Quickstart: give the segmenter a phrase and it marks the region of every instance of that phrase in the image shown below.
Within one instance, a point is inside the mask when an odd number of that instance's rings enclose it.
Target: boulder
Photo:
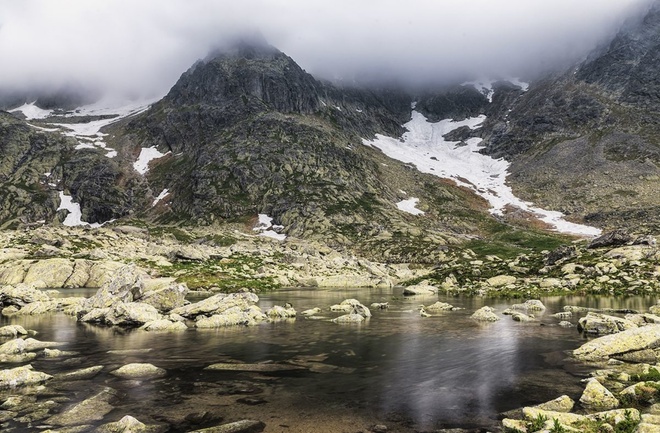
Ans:
[[[454,307],[450,304],[439,301],[435,303],[424,307],[425,310],[433,312],[444,311],[450,311],[454,309]]]
[[[21,308],[16,314],[21,315],[37,315],[58,310],[60,306],[59,302],[55,300],[49,301],[37,301],[26,305]]]
[[[54,380],[66,381],[85,380],[91,379],[103,370],[104,366],[94,366],[65,373],[61,373],[55,376]]]
[[[185,297],[189,290],[185,284],[172,283],[164,287],[159,288],[152,290],[144,290],[143,294],[139,299],[140,303],[145,303],[151,305],[159,311],[164,313],[184,305],[185,301]]]
[[[370,308],[375,309],[388,309],[389,307],[389,303],[387,302],[383,302],[385,303],[372,303],[370,306]]]
[[[405,296],[426,295],[430,295],[438,293],[438,288],[425,282],[416,285],[412,285],[404,288],[403,293],[404,297]]]
[[[340,316],[334,319],[332,319],[332,322],[337,323],[359,323],[364,321],[365,319],[366,318],[362,315],[354,313],[350,313],[352,314],[348,314]]]
[[[597,380],[592,378],[587,383],[587,385],[580,398],[580,403],[585,407],[592,410],[608,410],[617,408],[619,406],[619,402],[610,391],[606,388]]]
[[[637,328],[636,324],[629,320],[613,316],[597,313],[590,312],[578,321],[578,330],[585,333],[590,334],[604,335],[616,333],[630,329]]]
[[[195,327],[200,328],[214,328],[240,325],[251,326],[268,319],[266,315],[262,313],[260,308],[254,305],[243,310],[237,306],[225,310],[220,314],[215,314],[210,317],[200,316],[196,319]]]
[[[184,331],[188,329],[188,328],[184,323],[180,322],[175,322],[165,319],[161,319],[149,322],[148,322],[139,328],[148,331],[165,331],[169,332],[174,331]]]
[[[517,277],[506,275],[499,275],[487,279],[486,282],[489,286],[497,288],[513,284],[517,281]]]
[[[316,307],[315,308],[302,311],[300,314],[304,316],[312,316],[321,313],[322,311],[320,308]]]
[[[296,312],[294,308],[290,306],[274,306],[266,312],[267,316],[272,319],[295,318],[296,316]]]
[[[23,281],[24,284],[33,285],[38,288],[62,288],[73,272],[73,264],[70,260],[61,258],[51,258],[53,259],[41,260],[36,262],[31,265],[26,274]]]
[[[198,302],[173,309],[171,313],[180,315],[187,318],[194,318],[200,315],[204,315],[208,316],[222,313],[230,308],[237,307],[241,310],[246,310],[251,306],[257,303],[259,298],[256,294],[249,292],[243,292],[226,295],[224,294],[217,294]]]
[[[111,372],[114,375],[124,379],[148,379],[166,376],[166,370],[160,368],[148,363],[132,363],[123,366],[118,369]]]
[[[532,316],[519,312],[514,312],[511,316],[514,321],[521,322],[532,322],[537,320]]]
[[[104,260],[102,261],[94,262],[89,270],[89,278],[86,283],[86,287],[101,287],[111,281],[122,268],[126,266],[124,263]]]
[[[72,273],[65,283],[63,287],[68,288],[72,288],[89,287],[88,282],[93,262],[86,260],[82,259],[78,259],[74,261],[74,267]]]
[[[535,406],[533,407],[547,411],[561,412],[566,413],[570,412],[573,408],[575,403],[568,395],[563,395],[555,399]]]
[[[572,352],[577,359],[585,361],[593,361],[604,360],[610,357],[636,351],[658,347],[660,344],[660,325],[653,324],[642,327],[637,327],[614,334],[606,335],[587,342],[577,349]]]
[[[150,426],[146,425],[130,415],[126,415],[118,421],[101,425],[95,431],[95,433],[156,433],[163,430],[161,426],[154,425]]]
[[[89,311],[96,308],[104,308],[111,307],[120,302],[129,303],[142,297],[142,281],[146,275],[143,271],[138,268],[135,264],[131,263],[117,270],[112,280],[104,284],[97,292],[97,293],[81,304],[84,311]]]
[[[0,328],[0,337],[4,337],[8,336],[12,337],[16,337],[19,335],[27,335],[28,332],[21,326],[19,325],[9,325],[1,327]]]
[[[34,371],[31,365],[27,365],[25,366],[17,367],[12,369],[0,370],[0,389],[5,388],[15,388],[21,386],[27,386],[42,383],[52,378],[52,376],[38,371]]]
[[[365,306],[355,299],[346,299],[339,304],[331,306],[329,310],[336,312],[342,312],[350,314],[357,314],[361,315],[365,318],[371,317],[371,313],[368,307]]]
[[[624,245],[633,242],[634,238],[632,235],[628,234],[625,230],[619,229],[604,234],[591,241],[588,245],[587,248],[591,249]]]
[[[493,322],[500,320],[500,317],[494,312],[495,310],[488,306],[484,306],[478,310],[470,316],[472,319],[480,321]]]
[[[45,293],[30,286],[24,284],[20,284],[14,287],[7,285],[0,288],[0,305],[8,306],[13,305],[18,307],[22,307],[33,302],[42,301],[49,301],[50,297]]]

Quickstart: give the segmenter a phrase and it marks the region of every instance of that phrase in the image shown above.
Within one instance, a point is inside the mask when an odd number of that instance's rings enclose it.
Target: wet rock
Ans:
[[[189,328],[182,322],[175,322],[165,319],[161,319],[149,322],[148,322],[139,328],[148,331],[164,331],[168,332],[177,331],[184,331]]]
[[[594,410],[607,410],[616,408],[619,406],[619,402],[610,391],[606,388],[596,379],[590,379],[587,383],[587,385],[581,396],[579,402],[585,407]]]
[[[389,307],[389,303],[387,302],[383,302],[385,303],[372,303],[370,306],[370,308],[375,309],[388,309]]]
[[[547,411],[559,412],[568,413],[573,409],[574,405],[574,401],[568,395],[563,395],[555,399],[535,406],[535,408]]]
[[[7,285],[0,288],[0,305],[6,306],[10,306],[12,305],[20,308],[33,302],[42,301],[49,301],[50,299],[48,295],[43,292],[25,284],[18,284],[16,287]]]
[[[438,293],[438,288],[434,286],[427,284],[419,284],[410,286],[404,288],[403,293],[404,297],[405,296],[426,295],[430,295]]]
[[[64,411],[49,418],[45,422],[48,424],[60,426],[71,426],[88,424],[93,422],[102,420],[106,414],[113,410],[113,406],[109,403],[116,397],[116,392],[110,388],[104,388],[103,390],[81,402],[73,405],[64,410]]]
[[[514,321],[521,322],[532,322],[537,320],[532,316],[519,312],[514,312],[511,316]]]
[[[4,337],[8,336],[12,337],[16,337],[19,335],[27,335],[28,333],[22,326],[18,325],[9,325],[1,327],[0,328],[0,337]]]
[[[613,316],[602,314],[589,312],[586,316],[580,319],[578,323],[578,330],[585,333],[590,334],[604,335],[616,333],[638,327],[632,321]]]
[[[352,313],[350,314],[346,314],[338,317],[334,319],[332,319],[332,322],[337,323],[360,323],[364,321],[365,317],[359,314]]]
[[[573,351],[573,355],[579,360],[592,361],[607,359],[609,357],[646,349],[651,349],[660,345],[660,325],[648,325],[644,327],[634,328],[614,334],[603,336],[587,342],[577,349]]]
[[[170,313],[177,314],[187,318],[194,318],[200,315],[204,315],[208,316],[222,313],[231,308],[236,307],[242,310],[246,310],[257,303],[259,299],[256,294],[248,292],[236,293],[227,295],[223,294],[217,294],[195,303],[173,309]]]
[[[132,363],[123,366],[118,369],[111,372],[114,375],[124,379],[150,379],[165,376],[167,371],[148,363]]]
[[[261,433],[265,428],[265,424],[262,422],[254,420],[243,420],[212,427],[192,431],[187,433]]]
[[[244,310],[237,306],[227,309],[223,313],[214,315],[208,318],[203,316],[198,317],[195,323],[195,327],[200,328],[216,328],[221,327],[242,325],[247,326],[253,326],[268,319],[268,317],[263,313],[259,307],[253,305]]]
[[[52,378],[52,376],[42,372],[34,371],[31,365],[24,366],[18,367],[12,369],[2,370],[0,372],[0,389],[5,388],[13,388],[43,383]]]
[[[94,377],[103,370],[104,366],[95,366],[64,373],[57,374],[54,378],[54,380],[65,381],[86,380],[90,379]]]
[[[272,319],[289,318],[296,318],[296,312],[294,308],[290,306],[274,306],[266,312],[267,316]]]
[[[300,314],[304,316],[312,316],[321,313],[322,311],[320,308],[316,307],[315,308],[302,311]]]
[[[155,433],[163,431],[166,427],[154,425],[150,426],[146,425],[130,415],[127,415],[116,422],[104,424],[97,428],[94,433]]]
[[[453,305],[439,301],[435,303],[424,307],[425,310],[432,312],[446,311],[450,311],[454,309],[455,308]]]
[[[494,312],[495,310],[488,306],[484,306],[478,310],[470,316],[472,319],[480,321],[493,322],[500,320],[500,317]]]

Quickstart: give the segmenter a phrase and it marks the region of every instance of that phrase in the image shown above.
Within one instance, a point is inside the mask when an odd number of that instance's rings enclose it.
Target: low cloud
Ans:
[[[77,85],[117,92],[164,94],[194,61],[205,56],[210,48],[243,31],[260,31],[270,43],[290,55],[305,69],[319,77],[348,81],[378,79],[408,83],[443,82],[468,76],[490,75],[531,76],[581,59],[597,46],[608,40],[625,21],[639,16],[652,3],[648,0],[619,0],[612,2],[597,0],[540,2],[525,0],[407,0],[337,0],[333,2],[313,2],[301,0],[243,0],[239,2],[207,0],[93,0],[23,0],[0,3],[0,89],[4,91]]]

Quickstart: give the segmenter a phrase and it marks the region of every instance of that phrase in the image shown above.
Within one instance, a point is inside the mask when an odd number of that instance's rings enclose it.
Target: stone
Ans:
[[[262,313],[259,307],[254,305],[243,310],[237,306],[228,309],[219,314],[212,315],[211,317],[199,316],[196,321],[195,326],[198,328],[214,328],[239,325],[252,326],[269,318],[266,315]]]
[[[499,316],[496,315],[493,308],[485,306],[478,310],[470,316],[472,319],[480,321],[493,322],[500,320]]]
[[[31,265],[26,274],[23,281],[24,284],[33,285],[38,288],[62,288],[73,272],[73,264],[70,260],[61,258],[54,258],[50,259],[42,260],[36,262]]]
[[[242,420],[213,427],[190,431],[187,433],[261,433],[265,429],[265,425],[263,422],[254,420]]]
[[[165,331],[169,332],[176,331],[184,331],[189,328],[183,323],[178,321],[174,322],[166,319],[160,319],[154,321],[148,322],[139,328],[148,331]]]
[[[16,388],[16,387],[33,385],[43,383],[52,378],[52,376],[45,373],[33,370],[32,366],[28,364],[28,365],[5,370],[0,370],[0,389],[5,388]]]
[[[217,294],[198,302],[173,309],[169,313],[177,314],[187,318],[194,318],[200,315],[212,315],[219,314],[231,308],[236,307],[245,310],[257,303],[259,299],[256,294],[249,292],[243,292],[241,293],[235,293],[227,295],[223,294]]]
[[[389,307],[389,303],[387,302],[383,302],[385,303],[372,303],[370,306],[370,308],[375,309],[388,309]]]
[[[70,372],[57,374],[54,378],[54,380],[65,381],[86,380],[90,379],[94,377],[103,370],[104,366],[95,366],[72,371]]]
[[[80,259],[74,260],[74,266],[73,271],[69,278],[66,281],[63,287],[68,288],[72,288],[89,287],[88,282],[90,275],[90,271],[92,267],[92,262],[88,260]]]
[[[364,321],[365,317],[362,315],[354,313],[350,313],[352,314],[348,314],[340,316],[334,319],[332,319],[332,322],[337,323],[360,323]]]
[[[551,423],[556,419],[560,423],[564,425],[570,425],[584,422],[588,419],[586,416],[577,414],[553,411],[545,410],[534,407],[525,407],[523,410],[523,415],[525,419],[530,420],[538,419],[539,416],[544,417]]]
[[[92,310],[78,319],[82,322],[96,322],[108,325],[123,326],[140,326],[146,323],[158,320],[162,318],[158,311],[152,306],[148,304],[137,302],[119,302],[108,308],[97,308]]]
[[[517,281],[517,277],[506,275],[499,275],[487,279],[486,282],[489,286],[497,288],[513,284]]]
[[[118,369],[111,372],[114,375],[126,379],[148,379],[161,377],[166,375],[166,370],[160,368],[148,363],[131,363],[123,366]]]
[[[454,308],[451,304],[445,303],[439,301],[435,303],[424,307],[425,310],[433,312],[440,311],[450,311],[454,309]]]
[[[560,321],[558,325],[565,328],[573,327],[574,326],[571,322],[567,321]]]
[[[66,344],[67,343],[53,342],[45,342],[30,338],[25,339],[19,338],[0,344],[0,354],[17,354],[25,352],[30,352],[47,348],[59,346]]]
[[[604,335],[616,333],[638,327],[632,321],[614,316],[590,312],[578,321],[578,330],[585,333],[590,334]]]
[[[53,301],[38,301],[25,305],[15,314],[20,315],[37,315],[44,314],[50,312],[57,311],[61,304],[57,301],[51,300]]]
[[[624,230],[619,229],[604,234],[594,239],[588,244],[587,248],[591,249],[624,245],[633,242],[634,237],[629,234]]]
[[[660,345],[660,325],[653,324],[642,327],[638,327],[617,333],[603,336],[587,342],[577,349],[573,350],[573,354],[577,359],[585,361],[592,361],[603,360],[613,356],[635,351],[658,347],[656,346]]]
[[[555,399],[535,406],[533,407],[546,411],[561,412],[566,413],[570,412],[573,408],[575,402],[568,395],[563,395]]]
[[[39,301],[49,301],[50,297],[43,292],[25,284],[20,284],[16,286],[3,286],[0,290],[0,305],[8,306],[13,305],[19,307],[19,308],[31,303]]]
[[[432,295],[438,293],[438,288],[423,281],[422,283],[415,285],[408,286],[403,289],[403,296],[428,295]]]
[[[532,316],[527,315],[520,312],[516,312],[511,315],[511,316],[514,321],[523,322],[532,322],[537,320]]]
[[[300,314],[303,316],[312,316],[321,313],[322,311],[320,308],[316,307],[314,308],[302,311]]]
[[[616,409],[599,412],[587,415],[585,416],[589,420],[596,421],[600,421],[611,422],[615,425],[619,423],[628,419],[639,422],[641,419],[641,415],[638,409],[632,408],[626,408],[624,409]]]
[[[273,319],[296,318],[296,312],[293,307],[274,306],[265,313],[269,318]]]
[[[168,312],[176,308],[184,306],[185,301],[185,297],[189,291],[185,284],[172,283],[167,286],[151,290],[144,289],[143,294],[139,299],[140,303],[145,303],[151,305],[159,311],[162,312]]]
[[[104,260],[105,261],[93,262],[89,271],[89,278],[85,285],[88,287],[101,287],[110,282],[122,268],[126,266],[124,263]]]
[[[607,410],[616,408],[619,406],[619,402],[610,391],[606,388],[597,380],[592,378],[587,383],[587,385],[581,396],[579,401],[583,406],[593,410]]]
[[[116,397],[116,392],[110,388],[104,388],[104,389],[79,403],[74,404],[60,413],[48,418],[45,423],[60,426],[71,426],[88,424],[93,422],[102,420],[106,414],[113,410],[113,406],[109,402]]]
[[[28,332],[21,326],[19,325],[8,325],[6,326],[0,327],[0,337],[5,337],[7,336],[16,337],[19,335],[27,335]]]
[[[148,426],[138,420],[130,415],[126,415],[116,422],[104,424],[98,427],[95,431],[95,433],[155,433],[163,430],[161,426],[153,425],[155,426]]]

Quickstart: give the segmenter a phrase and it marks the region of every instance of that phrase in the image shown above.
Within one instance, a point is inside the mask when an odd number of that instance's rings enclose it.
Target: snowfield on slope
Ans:
[[[467,126],[471,129],[477,129],[487,117],[483,116],[457,121],[446,119],[436,123],[431,123],[419,112],[413,110],[411,120],[403,125],[408,131],[399,139],[378,134],[374,140],[363,139],[363,144],[377,148],[389,157],[403,162],[413,164],[422,172],[454,180],[458,185],[470,188],[489,202],[493,214],[502,215],[507,206],[513,206],[532,213],[540,220],[552,226],[558,232],[589,236],[595,236],[601,233],[599,229],[566,221],[562,213],[541,209],[516,197],[506,182],[510,164],[504,159],[494,159],[489,156],[479,153],[481,138],[471,138],[466,141],[467,145],[462,145],[458,142],[445,141],[444,135],[462,126]]]

